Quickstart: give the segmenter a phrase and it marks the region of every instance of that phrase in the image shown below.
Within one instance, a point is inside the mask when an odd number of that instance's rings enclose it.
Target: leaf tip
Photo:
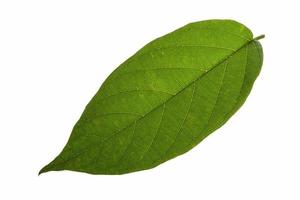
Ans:
[[[46,168],[45,167],[43,168],[38,172],[38,176],[39,176],[44,173],[48,171],[44,169]]]
[[[50,169],[49,165],[44,166],[38,173],[38,177],[39,176],[44,173],[51,171],[51,167]]]

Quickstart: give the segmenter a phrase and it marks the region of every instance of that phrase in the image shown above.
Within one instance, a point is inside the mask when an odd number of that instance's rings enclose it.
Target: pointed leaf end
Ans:
[[[49,165],[47,165],[41,169],[38,174],[39,177],[40,175],[49,171],[51,170],[47,169],[47,166]]]
[[[49,164],[48,164],[41,169],[38,174],[39,175],[40,175],[47,172],[55,170],[55,168],[54,170],[52,165],[50,165],[53,163],[51,163]]]

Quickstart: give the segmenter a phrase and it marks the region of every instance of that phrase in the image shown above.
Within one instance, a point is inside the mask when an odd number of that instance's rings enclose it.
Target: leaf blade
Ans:
[[[246,98],[258,73],[253,73],[248,80],[244,72],[247,87],[243,90],[244,80],[241,89],[241,94],[235,94],[243,98],[236,97],[236,105],[231,113],[220,105],[228,98],[233,103],[232,98],[224,97],[222,101],[218,103],[221,88],[216,92],[217,97],[213,97],[215,101],[210,114],[206,120],[208,125],[213,121],[213,125],[199,129],[200,124],[197,125],[191,137],[188,132],[190,128],[182,126],[177,132],[186,132],[182,134],[171,135],[176,132],[174,124],[180,121],[184,124],[189,116],[188,125],[192,128],[195,118],[201,119],[201,117],[190,117],[187,112],[185,119],[178,115],[175,121],[169,117],[174,116],[182,108],[183,110],[188,108],[183,102],[185,92],[189,92],[189,95],[194,94],[189,87],[194,85],[199,80],[203,82],[201,86],[203,90],[207,89],[207,83],[214,83],[218,82],[219,75],[213,75],[209,81],[203,81],[204,77],[214,73],[222,65],[223,74],[222,83],[227,69],[226,61],[240,57],[235,54],[239,54],[250,46],[256,50],[258,43],[252,39],[252,33],[243,26],[231,21],[225,23],[235,27],[234,31],[243,30],[244,34],[237,33],[231,34],[236,36],[235,41],[240,38],[239,42],[228,41],[229,47],[216,47],[214,43],[224,43],[221,36],[213,41],[210,37],[208,41],[214,45],[207,44],[203,45],[187,44],[192,35],[195,24],[188,25],[150,43],[126,61],[112,73],[86,108],[81,118],[74,128],[69,141],[62,153],[52,162],[40,171],[42,172],[66,169],[97,174],[121,174],[151,168],[165,161],[182,154],[190,149],[212,132],[224,124],[243,102]],[[150,72],[153,66],[164,66],[171,69],[167,74]],[[209,106],[202,103],[212,92],[207,91],[197,100],[205,113]],[[135,96],[131,94],[126,97],[120,95],[115,101],[111,96],[135,90],[141,93]],[[111,118],[107,122],[96,120],[100,116],[107,116],[113,113],[119,113],[118,118]],[[147,132],[148,127],[154,130],[159,118],[162,120],[153,138],[148,137],[154,133]],[[200,73],[182,71],[176,72],[175,68],[189,68],[198,69]],[[168,130],[164,129],[171,124],[174,126],[170,136],[172,140],[165,138]],[[195,130],[202,132],[196,142],[187,142],[186,139],[194,138],[196,134]],[[175,99],[182,94],[182,99],[170,108],[166,107]],[[235,68],[230,70],[235,75],[240,68],[238,63],[242,61],[237,59]],[[144,83],[131,80],[136,73],[141,80],[151,80]],[[141,94],[142,91],[160,91],[160,95]],[[85,143],[82,137],[86,132],[95,132],[95,137],[88,135]],[[210,21],[218,26],[224,26],[224,21]],[[262,63],[252,63],[256,68],[260,68]],[[148,116],[154,123],[145,122]],[[116,107],[120,100],[126,102]],[[111,100],[101,104],[104,98]],[[79,153],[74,153],[72,149],[79,149]],[[119,124],[112,124],[112,120],[118,121]],[[159,149],[160,153],[155,152],[154,148]],[[186,45],[177,45],[178,41]],[[99,136],[99,127],[103,130]],[[143,106],[135,108],[135,104]],[[136,127],[140,131],[135,134]],[[233,77],[226,78],[233,81]],[[94,120],[93,125],[89,120]],[[252,55],[254,59],[258,55]],[[213,114],[217,110],[219,114]],[[137,117],[129,117],[130,114]],[[168,121],[164,123],[168,115]],[[207,35],[212,34],[209,30]],[[165,118],[159,117],[164,114]],[[171,140],[171,145],[167,142]],[[138,70],[143,71],[139,74]],[[171,43],[173,47],[169,48]],[[225,118],[225,109],[227,113]],[[88,159],[83,162],[84,158]],[[203,23],[199,22],[195,25]],[[178,60],[176,56],[182,60]],[[171,80],[168,76],[175,80]],[[163,141],[169,145],[164,144]]]

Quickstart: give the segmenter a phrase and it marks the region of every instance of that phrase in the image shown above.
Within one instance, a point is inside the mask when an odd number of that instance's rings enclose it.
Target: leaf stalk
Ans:
[[[261,35],[260,35],[254,38],[253,40],[259,40],[265,38],[265,35],[263,34]]]

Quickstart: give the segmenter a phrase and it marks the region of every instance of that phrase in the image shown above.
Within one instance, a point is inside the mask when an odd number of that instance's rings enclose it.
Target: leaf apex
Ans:
[[[38,174],[39,177],[40,175],[49,171],[51,170],[47,169],[47,166],[49,165],[47,165],[41,169]]]
[[[54,170],[52,164],[51,166],[52,163],[52,162],[49,164],[48,164],[41,169],[38,174],[39,175],[40,175],[47,172],[55,170],[55,168]]]

